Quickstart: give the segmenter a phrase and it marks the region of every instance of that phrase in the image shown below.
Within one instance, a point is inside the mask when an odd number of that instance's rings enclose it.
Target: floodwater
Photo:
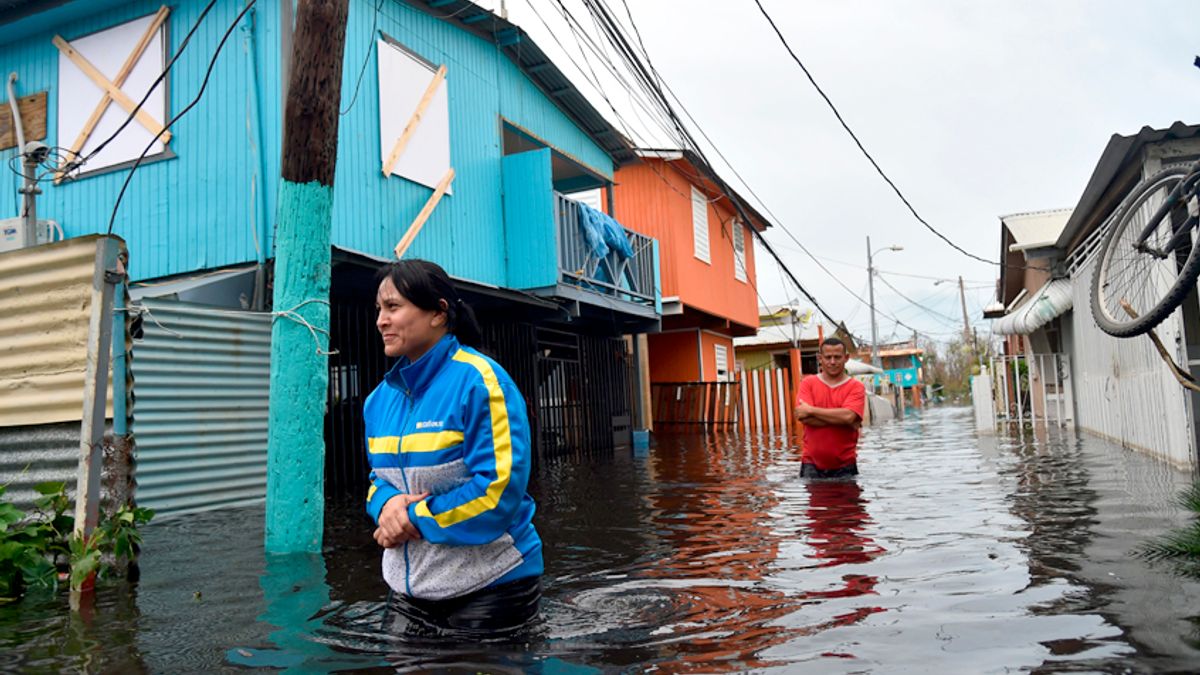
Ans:
[[[70,615],[64,594],[30,598],[0,610],[0,671],[164,672],[320,671],[597,672],[1008,672],[1195,672],[1200,670],[1200,583],[1130,554],[1144,539],[1189,521],[1172,499],[1192,476],[1094,438],[1051,434],[978,439],[969,409],[932,409],[865,432],[857,482],[800,481],[798,454],[784,439],[749,440],[726,434],[660,435],[648,456],[560,462],[542,467],[533,488],[539,503],[538,526],[547,545],[542,624],[520,644],[403,643],[377,633],[385,589],[378,575],[378,553],[357,503],[329,509],[325,555],[263,556],[261,506],[167,519],[147,527],[139,583],[102,586],[91,616]]]

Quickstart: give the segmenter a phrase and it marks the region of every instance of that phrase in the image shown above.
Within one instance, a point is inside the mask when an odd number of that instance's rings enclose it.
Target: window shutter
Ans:
[[[694,248],[694,254],[697,259],[711,264],[709,240],[708,213],[708,201],[704,195],[693,186],[691,192],[693,228]]]
[[[729,381],[728,362],[728,351],[725,345],[718,344],[714,346],[716,370],[716,377],[718,381]]]
[[[743,282],[747,281],[746,259],[745,252],[745,225],[735,220],[733,223],[734,261],[734,275],[736,279]]]

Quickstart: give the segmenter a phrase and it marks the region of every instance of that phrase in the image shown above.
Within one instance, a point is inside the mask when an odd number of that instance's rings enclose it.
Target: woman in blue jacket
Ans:
[[[467,634],[480,637],[506,637],[529,623],[537,613],[543,567],[541,541],[532,523],[536,505],[526,491],[531,465],[530,432],[524,400],[510,376],[493,360],[472,348],[480,339],[478,323],[440,266],[420,259],[391,263],[377,273],[377,323],[386,356],[400,358],[365,402],[364,415],[371,483],[367,495],[367,510],[378,526],[373,535],[383,550],[383,577],[391,588],[384,623],[393,631]]]

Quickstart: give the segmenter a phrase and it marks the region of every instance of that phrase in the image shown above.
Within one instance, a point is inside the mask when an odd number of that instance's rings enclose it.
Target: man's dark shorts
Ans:
[[[856,463],[852,463],[846,466],[835,469],[823,470],[818,468],[815,464],[807,463],[802,463],[800,474],[801,478],[842,478],[853,477],[858,475]]]

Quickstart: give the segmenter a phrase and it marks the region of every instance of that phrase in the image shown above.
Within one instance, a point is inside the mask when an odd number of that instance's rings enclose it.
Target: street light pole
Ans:
[[[866,236],[868,259],[868,268],[869,306],[871,318],[872,343],[871,352],[871,357],[872,365],[877,368],[881,367],[878,345],[878,333],[875,309],[874,289],[873,280],[874,276],[873,259],[870,241],[870,237]],[[877,392],[878,387],[878,377],[877,374],[872,378]]]

